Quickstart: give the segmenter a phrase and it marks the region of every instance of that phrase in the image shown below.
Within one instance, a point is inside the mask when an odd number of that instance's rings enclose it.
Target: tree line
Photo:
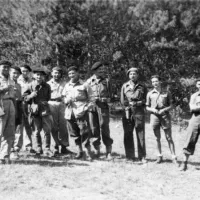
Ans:
[[[16,65],[29,64],[32,68],[41,65],[48,70],[55,66],[60,66],[66,71],[71,64],[76,64],[89,78],[91,65],[98,60],[102,60],[108,62],[109,66],[108,70],[110,78],[114,80],[114,87],[118,95],[122,84],[126,79],[126,70],[130,67],[136,67],[140,69],[141,81],[150,86],[149,77],[154,74],[159,74],[164,82],[170,84],[172,89],[174,104],[184,108],[188,101],[190,95],[194,90],[194,82],[196,78],[200,76],[200,2],[189,0],[182,1],[174,0],[141,1],[125,0],[56,0],[0,0],[0,23],[1,27],[0,32],[0,59],[8,59]]]

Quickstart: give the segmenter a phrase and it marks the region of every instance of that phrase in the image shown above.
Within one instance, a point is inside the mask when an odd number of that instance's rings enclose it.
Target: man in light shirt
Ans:
[[[66,105],[65,113],[65,117],[67,121],[67,126],[70,136],[75,138],[75,142],[78,147],[78,152],[75,158],[80,159],[84,157],[83,148],[83,142],[86,149],[86,157],[89,161],[90,160],[92,159],[91,154],[90,142],[91,134],[88,117],[88,112],[87,112],[90,105],[88,102],[88,96],[87,89],[86,85],[82,83],[79,78],[78,68],[74,66],[71,66],[68,70],[68,75],[70,79],[70,80],[65,86],[63,92],[64,101]]]
[[[64,87],[66,84],[66,82],[62,80],[62,76],[63,70],[59,67],[55,67],[52,69],[51,76],[52,74],[52,79],[47,82],[50,85],[51,89],[51,98],[48,103],[50,108],[53,119],[52,136],[55,142],[54,151],[54,155],[57,155],[59,152],[59,146],[61,146],[61,153],[64,154],[70,153],[70,151],[65,147],[69,146],[68,133],[66,123],[66,119],[64,118],[65,110],[65,105],[62,101],[62,94]]]
[[[11,64],[9,61],[1,61],[0,64],[0,90],[1,114],[0,119],[1,117],[0,124],[0,164],[9,164],[10,162],[10,155],[12,146],[14,141],[15,131],[15,108],[14,104],[15,100],[15,92],[14,88],[15,84],[13,80],[11,80],[9,76],[9,72]]]

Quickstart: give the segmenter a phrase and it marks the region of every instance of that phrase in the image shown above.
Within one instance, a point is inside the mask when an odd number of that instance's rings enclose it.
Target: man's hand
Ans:
[[[158,114],[161,115],[165,113],[165,109],[162,109],[158,111]]]
[[[155,114],[159,114],[159,111],[155,108],[151,108],[151,112],[153,112]]]
[[[36,97],[37,95],[37,91],[34,91],[30,94],[32,98]]]

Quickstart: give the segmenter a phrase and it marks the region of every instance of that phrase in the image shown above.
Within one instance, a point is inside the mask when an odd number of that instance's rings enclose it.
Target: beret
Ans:
[[[127,74],[128,76],[129,72],[134,72],[138,73],[138,69],[133,67],[129,69],[128,69],[126,74]]]
[[[12,66],[11,69],[15,69],[16,70],[21,74],[21,69],[20,68],[16,66]]]
[[[1,62],[0,60],[0,65],[5,65],[10,67],[12,65],[11,62],[10,62],[6,60],[2,60]]]
[[[33,71],[33,73],[38,73],[39,72],[43,74],[44,75],[46,75],[46,73],[43,69],[39,68],[35,68]]]
[[[58,71],[62,72],[63,71],[61,67],[54,67],[53,66],[52,71],[56,70],[54,71]]]
[[[96,70],[100,67],[104,65],[108,65],[108,63],[107,62],[103,62],[97,61],[99,62],[94,63],[92,67],[91,66],[91,70]]]
[[[68,69],[68,73],[71,71],[78,71],[78,67],[74,66],[70,66]]]
[[[29,72],[33,71],[32,70],[30,66],[25,64],[25,66],[24,64],[21,68],[23,67],[24,68],[30,71]]]

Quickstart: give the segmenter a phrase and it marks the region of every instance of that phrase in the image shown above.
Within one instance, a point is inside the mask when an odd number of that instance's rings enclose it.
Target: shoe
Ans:
[[[59,154],[59,150],[58,149],[54,149],[53,154],[53,156],[58,156]]]
[[[175,158],[172,160],[173,164],[174,164],[178,166],[179,166],[179,164],[177,160],[177,158]]]
[[[43,152],[43,151],[41,147],[38,147],[35,153],[37,154],[35,155],[39,155],[38,156],[44,153]]]
[[[157,164],[159,164],[163,162],[163,160],[162,156],[158,156],[157,160],[154,162]]]
[[[5,159],[0,159],[0,164],[4,165],[7,164],[9,164],[7,165],[11,164],[11,162],[9,158],[3,158]]]
[[[79,151],[75,157],[75,159],[79,159],[83,158],[84,154],[82,150],[80,153]]]
[[[19,158],[19,156],[18,152],[12,152],[10,155],[11,160],[18,160]]]
[[[20,150],[20,148],[16,146],[17,147],[14,147],[13,151],[15,152],[19,152]]]
[[[111,154],[112,153],[107,153],[106,158],[107,161],[109,161],[113,160],[113,158]]]
[[[44,152],[44,156],[51,157],[53,157],[53,154],[51,150],[50,149],[46,149]]]
[[[86,160],[88,161],[92,161],[93,160],[91,151],[91,147],[87,147],[86,150],[85,155],[86,153]]]
[[[141,164],[146,164],[148,162],[146,158],[142,158],[141,162],[143,163]]]
[[[187,169],[187,162],[183,162],[182,166],[180,167],[180,171],[186,171]]]
[[[66,146],[62,146],[61,149],[61,153],[64,154],[73,154],[73,152],[69,150]]]
[[[37,152],[31,147],[26,147],[26,151],[31,154],[33,154]]]
[[[100,157],[100,146],[99,146],[95,148],[94,155],[97,159],[98,158]]]

